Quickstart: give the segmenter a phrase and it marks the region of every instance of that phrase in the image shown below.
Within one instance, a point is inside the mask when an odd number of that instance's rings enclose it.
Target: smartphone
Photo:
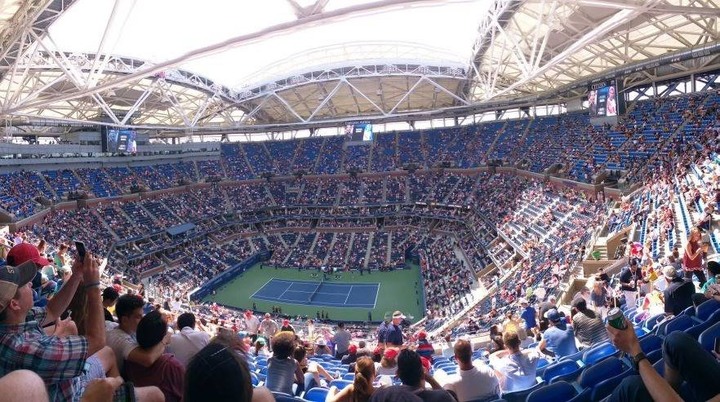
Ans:
[[[80,260],[83,260],[86,254],[86,249],[84,243],[80,241],[75,241],[75,247]]]
[[[720,337],[716,337],[714,341],[714,349],[716,353],[720,354]]]

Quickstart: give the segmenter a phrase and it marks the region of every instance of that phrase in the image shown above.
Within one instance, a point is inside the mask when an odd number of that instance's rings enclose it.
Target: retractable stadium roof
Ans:
[[[627,86],[665,76],[718,69],[718,27],[720,11],[716,0],[660,0],[638,1],[582,0],[383,0],[270,0],[251,2],[172,0],[136,1],[125,0],[5,1],[0,9],[0,111],[7,130],[64,130],[73,125],[104,124],[148,129],[156,136],[188,132],[227,133],[338,125],[349,120],[401,121],[431,116],[461,115],[499,107],[582,96],[592,79],[622,76]]]

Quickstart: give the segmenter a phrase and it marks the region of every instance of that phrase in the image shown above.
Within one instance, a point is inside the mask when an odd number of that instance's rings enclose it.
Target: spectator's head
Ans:
[[[33,306],[33,296],[32,289],[28,285],[36,275],[37,269],[33,262],[28,262],[15,267],[7,265],[0,268],[0,322],[5,323],[23,322],[27,313]]]
[[[711,276],[715,276],[720,275],[720,263],[716,261],[709,261],[707,264],[707,268]]]
[[[381,346],[379,345],[374,349],[372,357],[375,362],[379,362],[381,361],[384,354],[384,348]]]
[[[213,342],[220,343],[232,349],[243,352],[247,352],[247,345],[245,342],[245,333],[236,333],[230,329],[224,328],[218,328],[217,335],[210,341]]]
[[[528,303],[527,299],[523,298],[520,298],[519,301],[520,306],[524,309],[528,307]]]
[[[345,325],[344,322],[339,322],[337,325],[338,329],[344,329]]]
[[[181,330],[186,327],[193,329],[195,328],[196,319],[195,314],[187,312],[189,313],[184,313],[177,317],[177,330]]]
[[[290,332],[280,332],[272,338],[271,344],[274,357],[281,359],[286,359],[292,355],[294,349],[295,343],[295,335]]]
[[[353,400],[362,401],[366,401],[370,399],[370,397],[374,391],[373,385],[376,375],[374,362],[368,357],[360,357],[355,364],[355,375],[353,383],[354,387],[354,391]]]
[[[31,260],[36,266],[36,268],[41,268],[45,266],[52,265],[52,262],[41,256],[37,247],[30,243],[21,243],[11,248],[6,257],[7,264],[13,266],[17,266]]]
[[[472,363],[472,346],[469,341],[461,339],[455,343],[454,348],[454,354],[457,360],[461,363],[466,365]]]
[[[348,348],[348,353],[351,355],[353,355],[357,354],[357,346],[353,344],[350,344]]]
[[[418,340],[421,341],[426,341],[427,339],[427,333],[424,331],[420,331],[417,335]]]
[[[114,287],[107,287],[103,290],[102,295],[102,302],[105,307],[110,307],[114,305],[119,297],[119,293],[117,291]]]
[[[562,318],[560,314],[557,309],[554,308],[547,311],[544,316],[548,319],[549,323],[554,326],[559,324],[561,322]]]
[[[251,402],[253,391],[250,373],[246,364],[238,353],[220,343],[210,343],[196,354],[187,365],[185,378],[183,402],[197,402],[214,401],[227,402],[233,401]]]
[[[136,338],[139,346],[144,349],[149,349],[162,342],[165,337],[168,333],[167,328],[167,323],[162,315],[159,311],[152,311],[143,317],[140,321],[137,326]]]
[[[404,385],[416,387],[421,385],[424,373],[424,369],[419,355],[414,351],[407,349],[403,349],[399,354],[397,361],[397,375]]]
[[[139,323],[143,316],[143,309],[144,303],[141,297],[133,295],[121,295],[116,302],[115,311],[119,325],[125,332],[132,333],[136,332]]]
[[[579,312],[583,312],[587,310],[587,304],[586,300],[582,297],[577,297],[571,302],[571,307]]]
[[[389,348],[384,351],[383,356],[380,362],[382,367],[387,368],[393,368],[397,366],[397,362],[398,350],[393,348]]]
[[[304,346],[300,344],[296,344],[293,351],[293,357],[297,362],[302,364],[302,363],[305,359],[307,355],[307,351],[305,347]]]
[[[503,343],[506,349],[513,353],[519,352],[520,348],[521,341],[518,334],[516,330],[512,329],[506,330],[503,334]]]
[[[663,268],[663,275],[668,282],[672,282],[675,278],[677,276],[677,272],[675,268],[672,266],[667,266]]]
[[[400,324],[405,318],[405,317],[401,311],[395,311],[392,316],[392,323],[395,325],[400,325]]]

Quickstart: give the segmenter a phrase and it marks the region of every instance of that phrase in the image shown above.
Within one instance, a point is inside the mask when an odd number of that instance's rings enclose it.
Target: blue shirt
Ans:
[[[527,329],[531,329],[535,327],[537,327],[536,316],[536,312],[534,308],[530,306],[529,306],[521,313],[521,318],[525,321]]]
[[[566,325],[564,321],[561,322],[547,329],[543,335],[543,339],[545,340],[547,349],[554,353],[558,358],[570,355],[578,352],[575,342],[574,332],[572,327]]]
[[[403,336],[401,327],[393,324],[389,324],[387,328],[385,338],[385,342],[389,344],[399,346],[403,344]]]
[[[379,325],[378,330],[378,343],[383,343],[386,341],[387,323],[383,322]]]

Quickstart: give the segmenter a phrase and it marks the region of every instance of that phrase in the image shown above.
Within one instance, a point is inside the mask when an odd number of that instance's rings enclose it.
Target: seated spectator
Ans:
[[[416,401],[418,396],[421,401],[430,402],[455,402],[455,398],[447,391],[442,388],[429,373],[423,365],[421,358],[416,352],[408,349],[403,349],[398,356],[398,364],[397,375],[403,383],[399,386],[392,386],[380,389],[374,392],[370,400],[372,402],[386,402]],[[433,388],[430,390],[426,389],[426,383]],[[413,395],[413,394],[417,397],[413,399],[407,395]]]
[[[250,374],[247,365],[240,355],[221,343],[210,343],[196,354],[188,363],[185,377],[183,402],[271,402],[275,399],[265,386],[253,388]]]
[[[246,332],[242,331],[236,333],[232,330],[225,328],[218,328],[216,336],[209,340],[210,343],[221,343],[231,349],[241,354],[248,353],[249,349],[250,349],[249,344],[251,338],[249,336]],[[264,338],[259,338],[258,341],[262,340],[264,345]]]
[[[117,376],[118,372],[110,349],[105,347],[105,333],[100,292],[96,290],[99,285],[99,272],[96,260],[89,252],[83,261],[76,261],[72,268],[73,274],[58,293],[52,298],[44,308],[33,308],[32,293],[29,283],[38,271],[33,261],[19,266],[5,266],[0,269],[0,353],[3,357],[0,367],[0,377],[18,369],[32,370],[43,378],[51,400],[79,401],[90,381],[104,378],[106,374]],[[85,329],[88,335],[47,336],[41,327],[56,321],[67,307],[81,281],[85,284],[87,300]],[[113,400],[124,401],[134,393],[137,400],[164,400],[158,389],[153,387],[133,389],[132,384],[118,388],[114,393]]]
[[[325,402],[367,402],[375,391],[373,385],[376,375],[374,363],[369,357],[360,357],[355,364],[355,376],[352,384],[346,387],[339,393],[337,387],[332,386],[329,391]]]
[[[707,261],[707,268],[709,276],[708,279],[701,289],[701,293],[705,293],[711,285],[719,283],[717,280],[720,275],[720,263],[716,261]]]
[[[536,381],[536,372],[539,355],[535,349],[520,350],[520,340],[518,334],[512,331],[508,331],[503,334],[503,342],[505,346],[505,350],[496,352],[490,356],[490,364],[495,370],[499,378],[501,390],[505,393],[527,389],[535,385]]]
[[[140,386],[157,386],[163,393],[167,402],[181,401],[183,393],[183,380],[185,373],[184,367],[172,354],[164,353],[151,366],[145,367],[130,360],[125,363],[125,378]],[[140,348],[146,351],[152,349],[158,344],[167,345],[170,338],[167,324],[161,313],[156,310],[149,313],[142,318],[137,327],[136,339]]]
[[[142,310],[144,303],[140,297],[133,295],[123,295],[118,298],[115,309],[118,320],[118,327],[107,332],[107,345],[112,348],[116,355],[118,369],[123,372],[124,364],[125,360],[135,362],[145,367],[149,367],[165,352],[165,345],[161,343],[156,344],[154,347],[147,349],[140,348],[135,336],[138,324],[143,316]]]
[[[690,281],[686,281],[679,277],[675,268],[671,266],[666,266],[663,270],[663,275],[668,284],[663,292],[665,309],[665,313],[669,315],[678,315],[686,308],[694,304],[692,299],[695,292],[695,285]]]
[[[208,344],[210,340],[209,334],[203,331],[199,331],[195,330],[196,320],[194,313],[184,313],[178,316],[176,325],[179,332],[172,335],[168,348],[168,352],[173,353],[178,361],[185,367],[194,354],[196,353]]]
[[[307,351],[303,345],[298,344],[295,347],[293,354],[294,359],[297,361],[304,375],[304,389],[308,390],[314,387],[326,386],[322,381],[321,376],[325,378],[327,381],[331,381],[335,378],[320,365],[316,362],[307,360]]]
[[[316,348],[315,349],[315,355],[331,355],[331,353],[330,349],[327,344],[326,340],[323,338],[319,338],[315,343]]]
[[[397,367],[397,362],[398,350],[393,348],[389,348],[384,351],[382,358],[379,363],[376,363],[376,368],[375,370],[378,376],[383,375],[387,375],[392,376],[396,375]]]
[[[459,366],[459,370],[458,374],[450,376],[445,381],[439,380],[443,385],[445,389],[454,392],[459,402],[463,402],[482,399],[495,399],[499,397],[500,391],[498,378],[493,369],[483,363],[473,365],[472,358],[472,345],[466,340],[458,340],[454,346],[454,354]]]
[[[417,336],[418,340],[418,343],[416,351],[422,357],[426,358],[432,362],[434,352],[435,352],[434,348],[427,339],[427,333],[424,331],[420,331]]]
[[[112,314],[108,309],[113,307],[119,298],[119,294],[114,287],[106,287],[102,293],[102,301],[105,321],[115,322],[114,318]]]
[[[643,352],[632,324],[626,319],[626,330],[620,330],[610,326],[606,327],[612,342],[616,347],[630,356],[635,369],[640,374],[625,378],[609,398],[610,401],[642,402],[649,401],[683,401],[675,390],[680,389],[681,382],[686,381],[689,386],[685,388],[691,391],[696,401],[718,400],[720,393],[720,362],[708,352],[692,337],[680,331],[673,332],[666,337],[663,344],[664,378],[660,376]]]
[[[587,308],[586,300],[581,297],[577,297],[572,302],[572,325],[575,335],[580,346],[586,348],[607,341],[608,337],[603,320],[597,313]]]
[[[272,392],[279,392],[287,394],[293,394],[293,383],[298,384],[298,393],[304,388],[304,376],[297,362],[293,357],[295,339],[293,334],[288,332],[281,332],[272,338],[272,345],[273,355],[268,360],[268,367],[266,385]]]
[[[351,344],[348,348],[348,354],[342,357],[341,362],[341,364],[348,364],[355,363],[358,357],[357,353],[357,349],[358,350],[356,345]]]
[[[573,354],[578,351],[575,342],[574,332],[572,326],[567,325],[565,320],[556,309],[551,309],[546,314],[550,326],[543,334],[542,339],[538,347],[545,354],[559,358]]]

